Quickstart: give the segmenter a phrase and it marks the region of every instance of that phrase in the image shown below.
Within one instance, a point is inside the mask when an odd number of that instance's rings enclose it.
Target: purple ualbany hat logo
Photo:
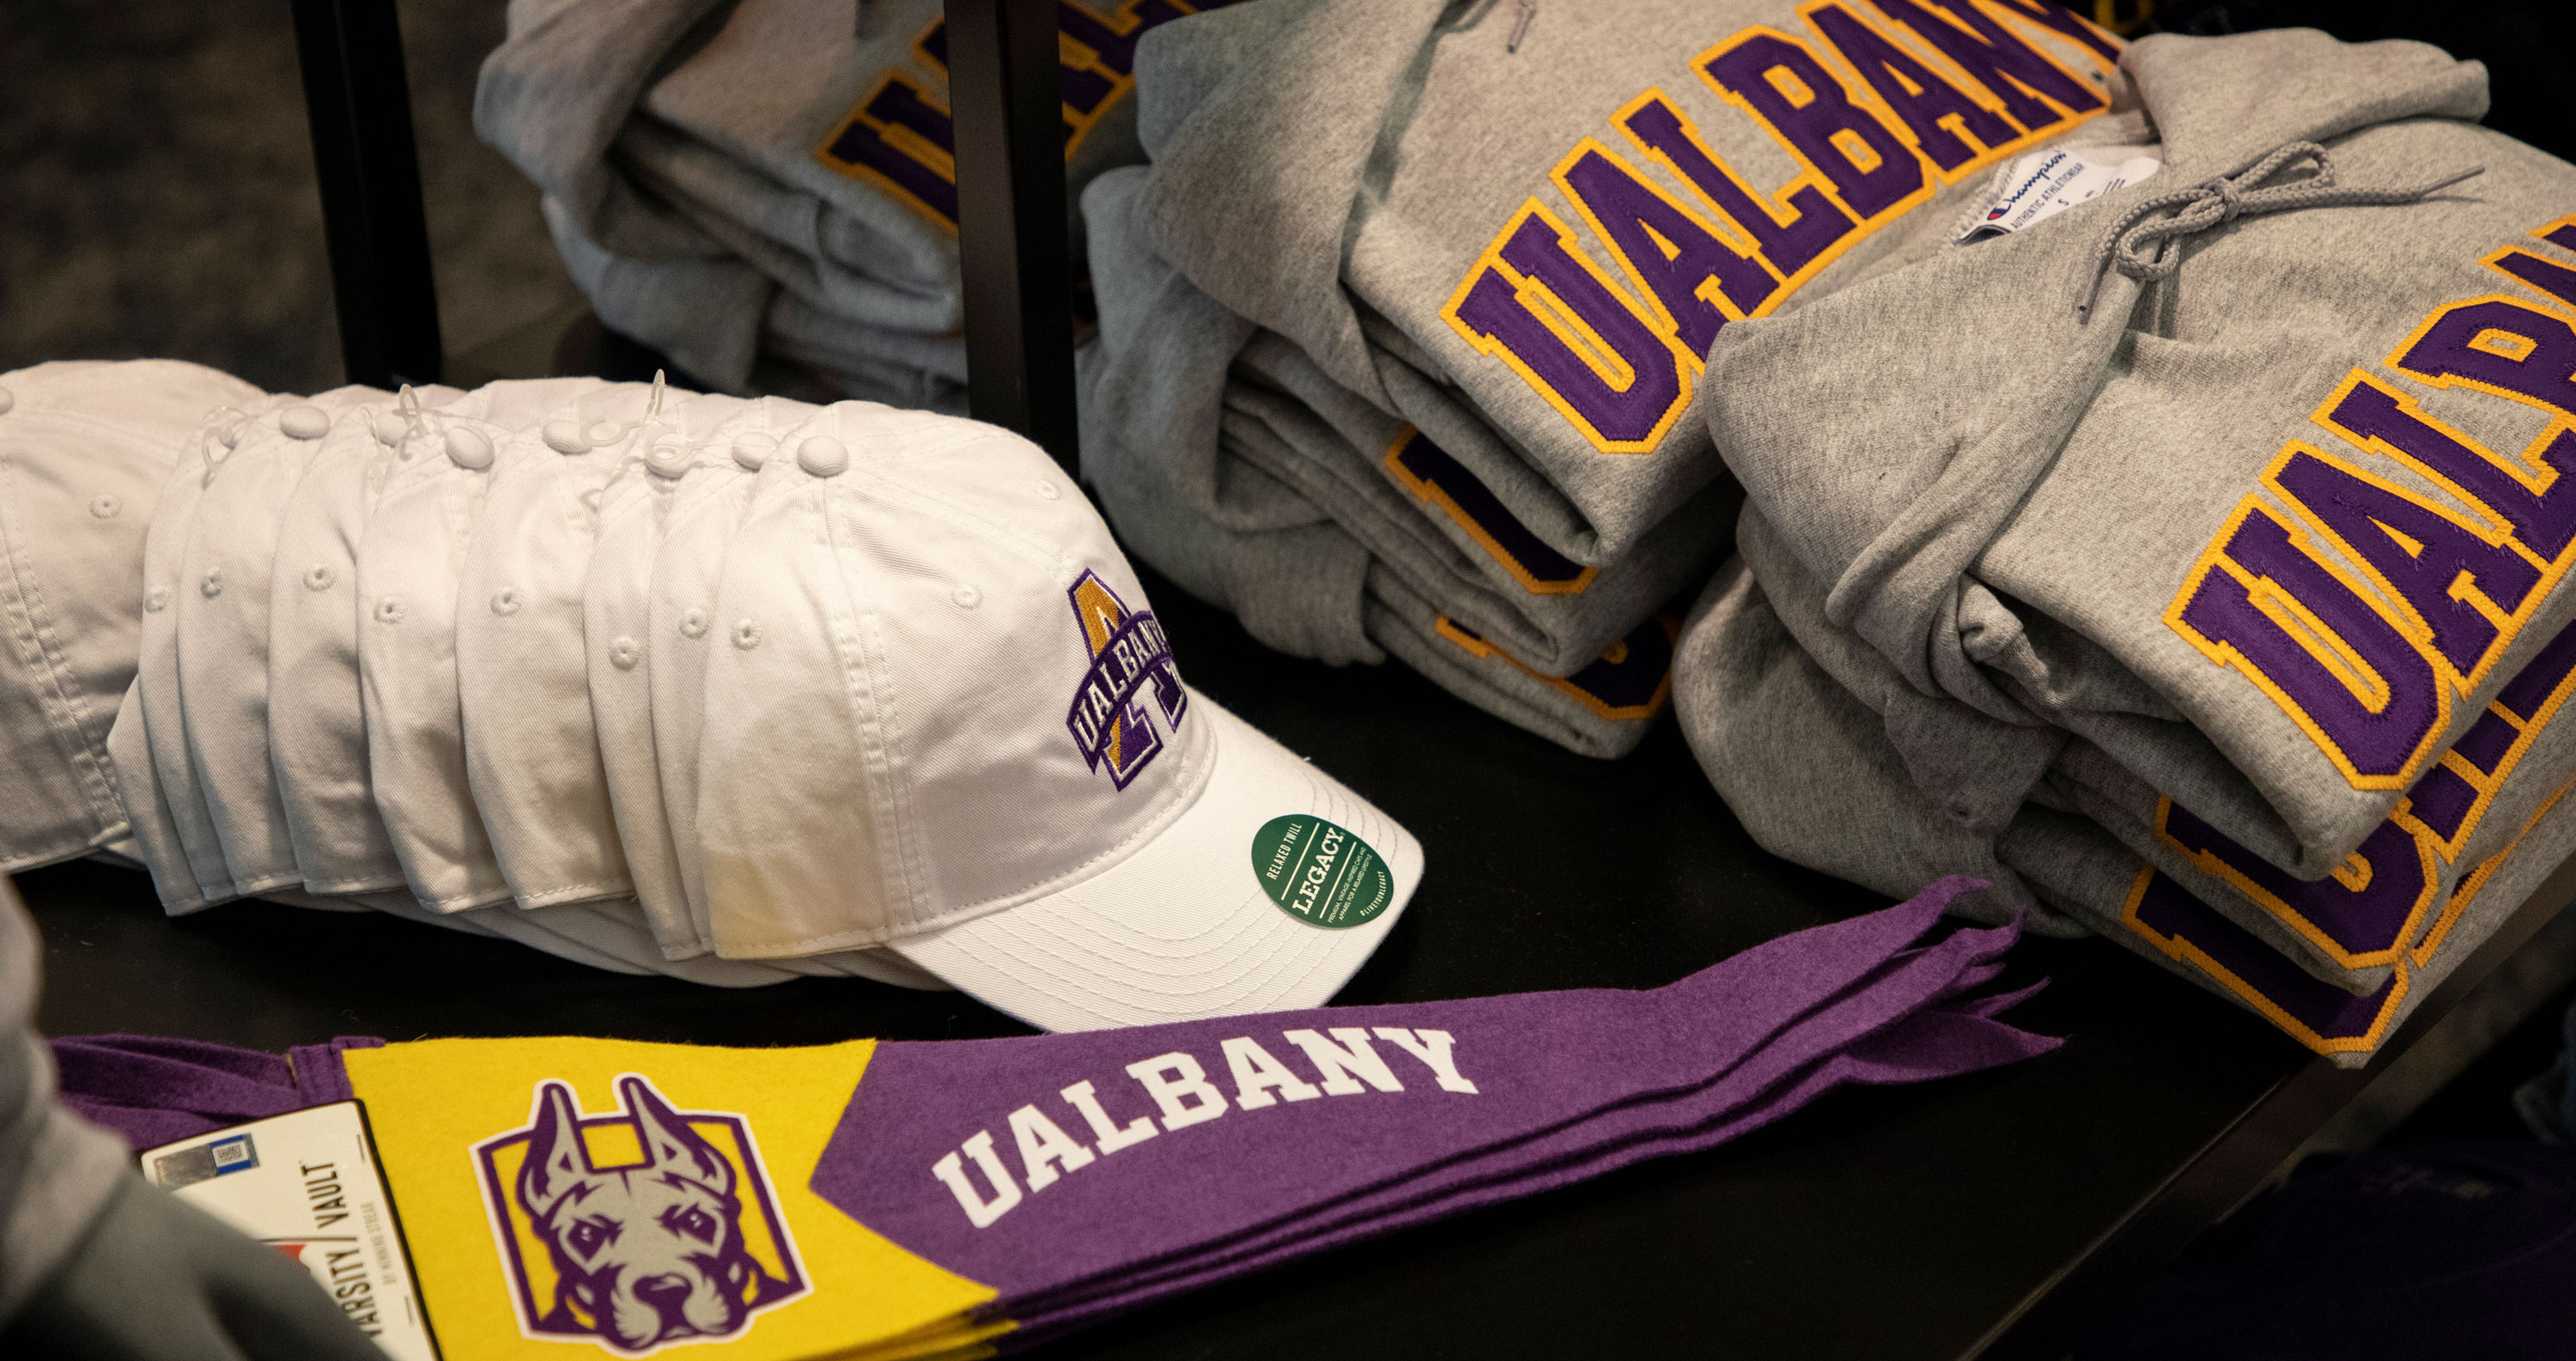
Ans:
[[[803,1296],[810,1290],[745,1119],[736,1113],[677,1111],[644,1077],[626,1073],[615,1082],[621,1108],[612,1114],[583,1115],[569,1084],[550,1080],[537,1085],[529,1125],[477,1143],[471,1150],[523,1332],[530,1339],[597,1343],[622,1356],[641,1356],[681,1342],[730,1340],[748,1329],[757,1313]]]
[[[1176,733],[1188,702],[1165,636],[1151,609],[1130,611],[1112,589],[1088,569],[1067,592],[1092,660],[1075,693],[1066,724],[1092,770],[1106,765],[1116,788],[1123,790],[1162,748],[1163,741],[1138,693],[1149,686],[1166,725]]]

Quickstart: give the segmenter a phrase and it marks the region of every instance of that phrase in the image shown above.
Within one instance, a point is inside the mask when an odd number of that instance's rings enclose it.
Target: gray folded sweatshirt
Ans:
[[[738,390],[748,379],[753,336],[768,348],[857,374],[913,369],[934,396],[954,388],[962,367],[962,308],[944,10],[939,0],[868,0],[849,6],[783,0],[512,0],[506,41],[485,61],[476,95],[476,129],[542,190],[560,247],[608,321],[669,352],[707,382]],[[1060,4],[1061,88],[1068,176],[1076,189],[1105,168],[1138,160],[1131,93],[1134,46],[1149,29],[1226,0],[1127,0],[1110,8]],[[887,397],[903,396],[898,374],[878,385]]]
[[[2101,786],[2130,819],[2150,822],[2165,795],[2298,879],[2327,876],[2390,816],[2416,817],[2453,855],[2471,809],[2486,809],[2501,762],[2545,726],[2556,701],[2503,694],[2576,612],[2576,596],[2553,589],[2576,549],[2576,524],[2552,500],[2576,364],[2576,237],[2564,226],[2576,169],[2471,122],[2485,107],[2484,70],[2416,43],[2347,44],[2296,30],[2223,39],[2151,38],[2124,57],[2165,164],[2156,176],[2009,236],[1954,246],[1790,314],[1729,327],[1709,356],[1710,427],[1759,515],[1823,590],[1825,619],[1866,641],[1927,704],[1897,742],[1928,769],[1974,748],[1936,792],[1951,817],[1982,835],[2001,828],[2072,732],[2108,757]],[[2131,208],[2183,190],[2216,218],[2230,196],[2263,200],[2239,218],[2166,245],[2170,278],[2154,281],[2153,241],[2106,242]],[[2476,178],[2411,195],[2479,166]]]
[[[2477,948],[2576,847],[2576,805],[2560,797],[2576,772],[2576,750],[2564,741],[2503,771],[2512,808],[2477,822],[2454,860],[2442,860],[2405,821],[2387,821],[2334,876],[2296,881],[2173,803],[2151,826],[2109,817],[2065,760],[1992,835],[1973,834],[1942,810],[1891,739],[1909,721],[1886,688],[1894,674],[1847,633],[1839,641],[1813,633],[1803,611],[1773,588],[1782,577],[1736,561],[1720,572],[1687,620],[1675,662],[1675,712],[1703,767],[1758,843],[1771,852],[1895,896],[1947,873],[1979,875],[1995,887],[1960,899],[1954,909],[1990,922],[2027,910],[2031,928],[2052,935],[2094,930],[2263,1015],[2296,1040],[2344,1065],[2359,1066],[2442,980]],[[2560,645],[2529,682],[2563,685],[2576,664],[2576,646]],[[2327,945],[2358,964],[2337,970],[2322,959]]]
[[[1886,267],[1988,167],[2110,111],[2113,40],[2043,0],[1904,0],[1796,5],[1779,0],[1604,0],[1578,7],[1413,0],[1271,0],[1157,29],[1138,48],[1138,132],[1152,165],[1134,212],[1153,254],[1231,313],[1281,338],[1358,401],[1429,434],[1526,532],[1571,564],[1609,568],[1723,473],[1696,405],[1716,389],[1693,386],[1709,341],[1737,318],[1777,311]]]

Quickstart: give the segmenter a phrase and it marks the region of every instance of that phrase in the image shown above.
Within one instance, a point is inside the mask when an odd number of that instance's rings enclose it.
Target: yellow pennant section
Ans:
[[[987,1353],[982,1343],[1013,1325],[975,1317],[997,1292],[896,1246],[811,1193],[807,1183],[875,1048],[873,1040],[810,1048],[738,1049],[543,1036],[539,1038],[429,1040],[343,1053],[352,1088],[364,1104],[440,1348],[449,1361],[581,1361],[588,1356],[634,1358],[679,1345],[717,1349],[730,1361],[880,1360]]]

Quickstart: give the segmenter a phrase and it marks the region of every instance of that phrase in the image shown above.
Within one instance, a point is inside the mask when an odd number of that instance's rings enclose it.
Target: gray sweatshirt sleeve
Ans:
[[[31,1026],[38,991],[40,939],[12,888],[0,881],[0,1325],[5,1325],[64,1261],[104,1205],[130,1161],[119,1138],[79,1118],[55,1101],[55,1075],[49,1050]]]

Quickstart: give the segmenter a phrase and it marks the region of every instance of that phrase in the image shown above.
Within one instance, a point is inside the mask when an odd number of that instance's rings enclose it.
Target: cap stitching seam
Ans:
[[[886,651],[874,610],[862,607],[851,584],[853,574],[846,569],[844,559],[849,550],[843,531],[826,506],[824,510],[825,548],[846,620],[858,627],[855,635],[834,637],[834,649],[843,655],[845,697],[853,702],[862,742],[876,747],[886,770],[898,770],[904,745],[899,695],[878,663]],[[900,778],[885,781],[883,791],[871,787],[864,779],[862,787],[885,820],[875,829],[881,850],[890,833],[900,876],[884,888],[900,890],[900,900],[908,906],[919,898],[914,886],[934,892],[938,883],[928,871],[926,851],[912,817],[906,782]],[[863,678],[873,704],[862,704],[853,686]],[[835,619],[835,635],[843,634],[842,621]],[[857,676],[849,670],[855,661]]]
[[[47,618],[42,589],[27,558],[15,489],[20,467],[14,452],[0,452],[0,525],[0,538],[6,538],[12,601],[22,644],[32,648],[32,660],[40,667],[43,684],[51,690],[54,704],[59,706],[48,725],[58,746],[67,746],[73,770],[92,806],[87,811],[93,819],[103,816],[112,821],[125,815],[112,770],[103,770],[94,750],[106,741],[103,731],[91,740],[89,716],[84,705],[74,697],[58,642]],[[70,722],[72,732],[62,731],[63,720]],[[46,696],[38,695],[39,705],[46,704]]]

